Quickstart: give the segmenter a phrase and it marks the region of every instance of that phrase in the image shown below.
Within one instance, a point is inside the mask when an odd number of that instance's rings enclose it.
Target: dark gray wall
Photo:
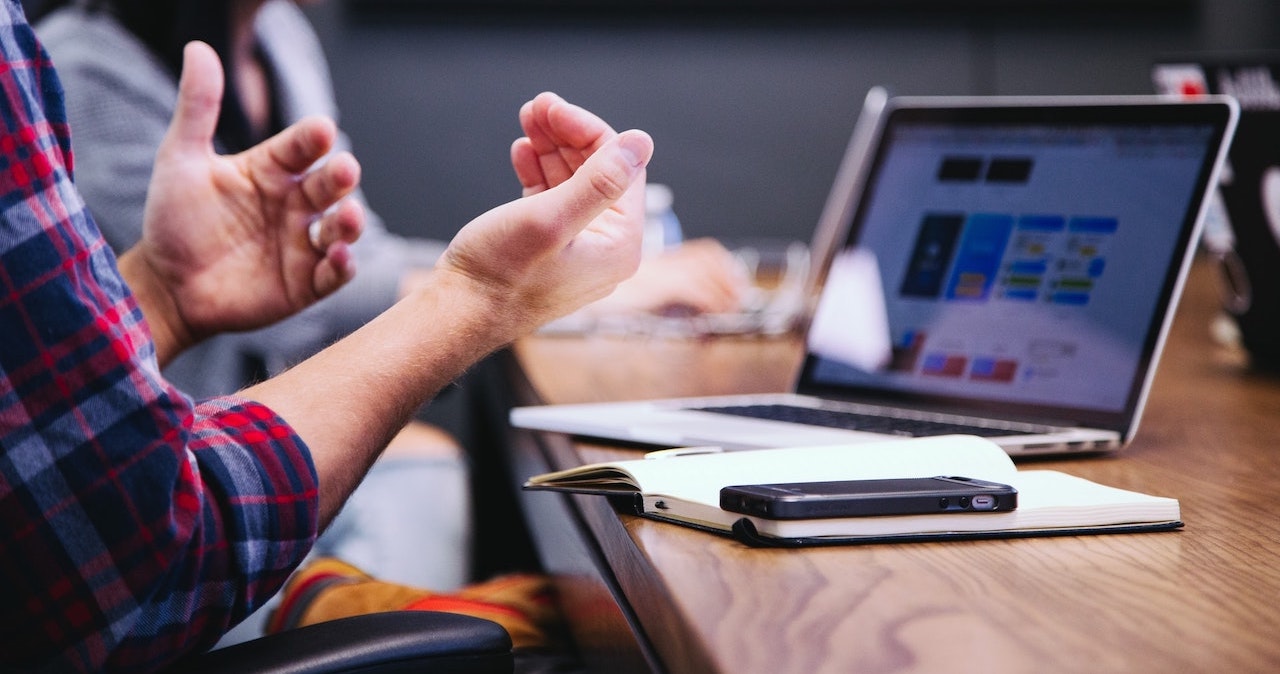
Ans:
[[[601,114],[617,127],[642,127],[654,135],[658,150],[649,177],[674,186],[677,210],[689,235],[715,235],[732,242],[761,237],[807,240],[817,219],[862,98],[869,86],[880,84],[906,94],[1150,94],[1149,66],[1160,54],[1280,48],[1280,4],[1267,0],[1199,0],[1156,2],[979,2],[977,10],[957,11],[909,3],[835,12],[745,13],[455,13],[427,10],[374,12],[358,1],[330,0],[308,10],[329,52],[344,119],[365,169],[365,187],[374,206],[398,232],[446,239],[471,217],[519,193],[508,163],[508,145],[519,133],[515,115],[520,104],[541,90],[552,90]]]

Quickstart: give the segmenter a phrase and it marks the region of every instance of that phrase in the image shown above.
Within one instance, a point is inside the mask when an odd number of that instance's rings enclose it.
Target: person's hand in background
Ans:
[[[746,269],[724,246],[714,239],[703,238],[690,240],[643,259],[635,275],[620,284],[612,294],[586,308],[583,312],[591,317],[632,313],[664,314],[671,313],[681,315],[689,314],[730,313],[739,310],[752,285]]]

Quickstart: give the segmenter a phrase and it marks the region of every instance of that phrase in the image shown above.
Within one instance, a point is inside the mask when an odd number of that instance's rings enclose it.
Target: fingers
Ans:
[[[316,266],[313,278],[313,288],[317,297],[325,297],[339,289],[355,275],[355,264],[349,247],[344,244],[333,244],[326,255]]]
[[[597,148],[616,133],[603,119],[581,107],[568,102],[554,93],[544,92],[525,104],[520,111],[520,120],[522,128],[539,154],[555,153],[566,148],[591,151]]]
[[[358,239],[364,227],[364,210],[358,202],[349,199],[310,225],[307,234],[311,245],[321,257],[316,267],[313,279],[313,290],[318,297],[323,297],[335,291],[352,278],[356,271],[350,245]]]
[[[740,308],[748,283],[730,254],[719,242],[709,239],[695,239],[643,261],[634,277],[625,282],[625,294],[616,306],[625,311],[643,311],[660,312],[678,308],[694,314],[731,312]]]
[[[308,226],[306,235],[310,246],[323,256],[334,244],[353,244],[363,232],[364,220],[364,212],[362,207],[357,201],[348,199],[342,202],[336,207],[314,221]]]
[[[533,148],[530,140],[526,137],[522,137],[514,142],[511,149],[511,160],[517,178],[521,185],[523,196],[529,196],[547,189],[549,185],[544,175],[536,152]]]
[[[693,268],[716,284],[726,296],[736,299],[740,298],[752,283],[744,264],[718,241],[710,238],[700,238],[686,241],[677,249],[681,254],[686,253],[692,258],[689,262]]]
[[[211,147],[220,109],[223,92],[223,71],[216,52],[207,44],[193,41],[187,44],[184,49],[177,104],[164,144],[177,149],[185,148],[206,149]]]
[[[691,303],[704,313],[725,313],[735,311],[741,307],[744,288],[732,283],[726,283],[724,278],[709,278],[705,284],[690,284],[696,298]]]
[[[675,298],[675,304],[690,306],[699,313],[726,313],[738,310],[742,304],[743,288],[725,283],[721,279],[708,276],[699,278],[695,269],[693,278],[689,278],[679,291],[681,296]]]
[[[337,133],[336,127],[332,120],[324,117],[308,117],[297,122],[259,145],[255,150],[264,153],[272,163],[284,170],[293,173],[302,173],[323,157],[332,149]]]
[[[166,145],[183,149],[191,148],[205,150],[211,148],[219,117],[224,89],[223,67],[215,51],[204,42],[192,41],[184,47],[182,72],[180,77],[178,99],[166,139]],[[304,171],[330,151],[336,136],[336,128],[332,120],[320,116],[302,120],[261,144],[256,151],[262,152],[284,170],[295,173]]]
[[[350,153],[342,152],[331,157],[320,166],[305,175],[300,184],[301,190],[310,208],[317,212],[323,211],[352,192],[359,183],[361,171],[359,163]]]
[[[566,228],[557,235],[566,242],[595,218],[622,198],[638,181],[652,156],[654,142],[644,131],[630,130],[616,136],[588,158],[587,162],[564,183],[555,188],[530,197],[552,212],[543,221],[551,225]]]
[[[544,92],[525,104],[520,111],[520,123],[526,135],[513,148],[513,163],[526,194],[557,185],[569,179],[590,155],[617,133],[599,117],[580,107],[567,102],[553,93]]]

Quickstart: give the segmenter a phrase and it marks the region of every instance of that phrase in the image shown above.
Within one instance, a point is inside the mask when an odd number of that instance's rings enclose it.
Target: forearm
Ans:
[[[530,196],[493,208],[460,229],[427,282],[370,323],[295,368],[245,391],[244,395],[265,404],[284,417],[309,446],[319,479],[321,524],[328,523],[381,450],[416,409],[481,357],[541,324],[568,313],[611,292],[618,282],[634,272],[639,259],[644,169],[653,152],[652,140],[641,131],[610,135],[579,165],[564,168],[572,172],[566,179],[544,184],[522,179]],[[598,119],[548,93],[529,106],[526,129],[537,126],[536,118],[547,117],[551,126],[591,130]],[[513,145],[513,163],[535,164],[540,160],[533,140]],[[551,154],[560,144],[539,136]]]
[[[500,310],[457,273],[435,272],[428,283],[349,336],[293,368],[243,392],[244,396],[265,404],[286,419],[309,446],[319,479],[321,526],[327,525],[390,439],[422,405],[474,363],[520,334],[522,320]]]

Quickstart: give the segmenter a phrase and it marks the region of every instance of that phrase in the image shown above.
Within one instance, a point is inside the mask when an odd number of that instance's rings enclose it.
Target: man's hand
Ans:
[[[320,481],[322,523],[333,515],[384,446],[422,404],[487,353],[553,319],[607,293],[634,271],[639,260],[644,213],[644,175],[654,147],[649,135],[636,130],[618,134],[592,114],[545,93],[526,106],[520,117],[527,135],[513,145],[513,160],[527,195],[479,216],[458,233],[428,278],[389,309],[347,337],[283,373],[243,391],[244,396],[266,404],[286,419],[308,444]],[[332,396],[335,385],[344,395]]]
[[[623,282],[604,301],[592,303],[586,310],[593,315],[624,313],[654,313],[673,308],[687,309],[697,313],[730,312],[739,308],[749,283],[730,253],[715,240],[706,239],[691,242],[640,263],[638,272]],[[513,145],[512,162],[526,196],[537,194],[566,181],[607,141],[616,135],[603,120],[551,94],[544,93],[521,107],[520,120],[526,135]],[[643,222],[643,208],[627,213]],[[632,208],[628,202],[619,208]]]
[[[223,90],[222,68],[213,49],[195,41],[186,47],[177,108],[167,134],[158,151],[145,209],[142,241],[122,257],[120,265],[150,322],[162,364],[188,346],[216,332],[257,328],[290,315],[338,289],[355,274],[349,246],[363,229],[363,212],[354,200],[343,200],[359,183],[359,165],[349,153],[339,153],[314,170],[310,168],[330,151],[337,133],[332,121],[318,117],[304,120],[245,152],[230,156],[218,156],[212,146]]]
[[[458,233],[437,265],[437,273],[453,274],[467,279],[475,296],[490,308],[497,331],[511,339],[609,294],[619,282],[633,274],[638,264],[644,216],[644,175],[654,147],[648,134],[633,130],[618,134],[600,118],[547,92],[524,105],[519,115],[526,136],[512,144],[512,163],[524,190],[524,198],[493,209],[472,221]]]

